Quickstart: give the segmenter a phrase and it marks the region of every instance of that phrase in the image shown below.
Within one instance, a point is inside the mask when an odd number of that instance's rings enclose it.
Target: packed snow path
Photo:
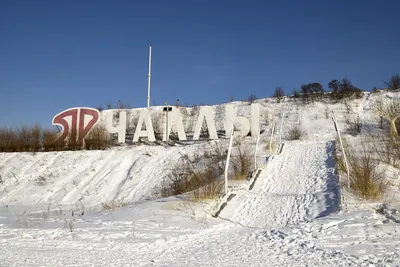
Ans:
[[[228,206],[232,206],[220,214],[220,217],[230,220],[243,226],[269,229],[283,227],[289,224],[295,224],[308,221],[328,214],[337,210],[339,205],[338,177],[335,173],[334,150],[334,142],[289,142],[285,145],[281,154],[273,157],[262,171],[252,191],[239,193]]]

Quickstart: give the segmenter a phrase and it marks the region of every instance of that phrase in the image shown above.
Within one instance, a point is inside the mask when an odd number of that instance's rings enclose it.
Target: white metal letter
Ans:
[[[194,133],[193,140],[199,140],[201,128],[203,124],[204,119],[205,119],[210,137],[210,139],[218,139],[212,108],[209,106],[202,106],[201,105],[198,119],[196,123],[195,131]]]
[[[118,135],[118,143],[123,143],[125,142],[126,128],[126,111],[120,111],[119,116],[119,121],[117,126],[113,126],[113,111],[106,112],[105,125],[106,130],[110,133],[117,133]]]
[[[168,136],[170,133],[173,125],[174,125],[178,134],[179,139],[180,141],[187,140],[185,130],[184,132],[184,127],[182,117],[179,110],[173,107],[171,112],[168,112],[168,130],[167,128]],[[166,132],[164,129],[163,137],[163,141],[166,141],[166,136],[167,138]]]
[[[259,103],[252,103],[251,106],[251,135],[255,137],[256,136],[258,136],[259,130],[260,129],[259,122],[260,113],[259,108]]]
[[[234,112],[234,109],[232,105],[226,105],[225,108],[225,121],[224,125],[225,131],[226,134],[231,132],[232,129],[236,128],[240,130],[240,135],[243,136],[247,136],[250,130],[251,125],[248,119],[242,116],[236,116]]]
[[[137,142],[139,139],[139,137],[147,137],[148,141],[152,142],[156,141],[155,138],[154,132],[151,119],[150,114],[148,110],[145,109],[140,112],[140,114],[138,122],[133,140],[133,142]],[[144,121],[146,129],[145,130],[141,130]]]

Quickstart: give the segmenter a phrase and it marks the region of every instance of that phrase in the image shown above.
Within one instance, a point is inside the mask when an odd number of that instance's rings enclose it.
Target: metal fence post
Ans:
[[[350,192],[350,180],[349,167],[345,151],[343,145],[342,139],[340,133],[340,132],[335,115],[333,109],[332,112],[332,119],[334,123],[335,129],[338,135],[339,140],[341,148],[343,155],[344,160],[345,162],[347,174],[348,185],[348,189]]]
[[[257,154],[258,146],[260,135],[260,131],[258,131],[258,133],[256,143],[254,158],[255,167],[253,168],[257,169]]]
[[[228,192],[228,171],[230,158],[232,145],[233,141],[233,135],[234,129],[232,128],[230,136],[230,140],[229,144],[227,157],[225,169],[225,174],[224,172],[225,178],[225,194],[229,193]]]

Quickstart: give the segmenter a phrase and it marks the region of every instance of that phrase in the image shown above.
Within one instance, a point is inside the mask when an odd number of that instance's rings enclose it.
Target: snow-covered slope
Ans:
[[[54,203],[52,204],[74,205],[78,203],[83,203],[88,207],[113,201],[128,202],[140,201],[152,196],[152,190],[159,185],[165,176],[179,159],[188,152],[199,146],[165,148],[161,146],[137,146],[135,147],[127,147],[115,148],[105,151],[91,151],[35,153],[22,153],[0,154],[1,175],[3,182],[0,193],[0,202],[10,205],[21,204],[26,205]]]
[[[281,154],[273,157],[269,162],[267,167],[263,169],[254,188],[250,192],[240,191],[230,203],[234,210],[230,220],[243,226],[270,229],[284,227],[290,224],[297,224],[301,222],[311,221],[317,217],[324,216],[336,211],[339,207],[339,197],[338,177],[335,173],[333,142],[303,142],[294,141],[286,143]],[[227,209],[221,213],[220,217],[229,218],[231,210]]]
[[[335,168],[334,153],[335,130],[330,115],[331,110],[335,111],[341,129],[345,130],[345,121],[359,117],[364,121],[363,133],[381,131],[377,124],[377,118],[370,110],[372,101],[380,95],[366,93],[363,98],[345,103],[314,103],[305,105],[287,100],[280,103],[270,99],[257,100],[261,105],[262,133],[257,157],[261,172],[251,190],[238,187],[234,197],[216,218],[210,216],[209,211],[215,203],[208,201],[197,202],[189,201],[183,196],[155,199],[153,190],[162,183],[170,169],[186,155],[192,155],[204,149],[205,143],[183,146],[123,146],[104,151],[89,151],[38,153],[0,153],[0,266],[400,266],[400,216],[391,208],[378,212],[374,210],[380,203],[368,203],[357,199],[348,192],[339,190],[340,186]],[[283,133],[294,123],[300,122],[307,135],[300,141],[289,141],[279,133],[281,117],[284,112]],[[284,145],[281,155],[275,154],[266,165],[265,160],[267,156],[273,117],[277,121],[274,144],[282,137]],[[238,115],[249,117],[250,107],[248,103],[235,102]],[[222,105],[213,107],[217,122],[220,126],[224,118],[224,109]],[[101,204],[114,201],[124,205],[113,210],[102,210]],[[255,137],[246,137],[246,145],[253,150]],[[353,142],[359,141],[359,137],[351,137],[343,131],[343,135]]]

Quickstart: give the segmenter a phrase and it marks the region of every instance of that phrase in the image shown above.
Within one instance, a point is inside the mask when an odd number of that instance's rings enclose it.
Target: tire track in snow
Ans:
[[[329,144],[314,142],[290,142],[285,145],[284,150],[281,155],[275,157],[261,173],[259,179],[254,188],[254,193],[239,192],[237,199],[245,199],[240,203],[236,203],[232,200],[232,205],[239,205],[238,209],[232,214],[226,214],[222,212],[220,217],[229,219],[244,226],[264,228],[270,228],[283,227],[289,224],[296,224],[309,221],[315,218],[324,212],[327,214],[337,209],[337,207],[331,207],[338,202],[331,202],[324,199],[333,192],[327,192],[330,179],[335,179],[334,174],[334,166],[330,165],[332,154],[327,153],[327,150],[332,148]]]

